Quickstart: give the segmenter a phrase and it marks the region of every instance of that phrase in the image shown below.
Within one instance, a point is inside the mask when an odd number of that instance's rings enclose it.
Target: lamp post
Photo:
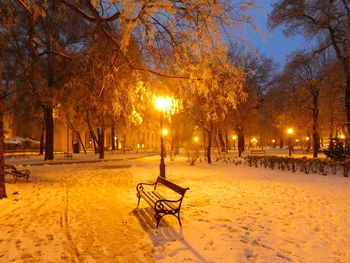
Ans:
[[[235,152],[236,148],[236,142],[237,136],[235,135],[232,136],[233,141],[233,145],[234,149],[233,149]]]
[[[287,131],[287,132],[289,135],[289,156],[291,156],[292,148],[291,141],[291,137],[294,131],[292,128],[289,128]]]
[[[251,139],[251,141],[253,148],[256,148],[257,144],[257,142],[258,142],[256,138],[255,137]]]
[[[165,111],[169,110],[172,104],[172,102],[171,98],[159,98],[157,99],[156,100],[156,107],[159,111],[160,109],[160,127],[161,133],[160,140],[161,144],[160,161],[160,176],[164,178],[166,178],[165,170],[164,153],[164,143],[163,136],[167,134],[169,132],[165,129],[163,129],[163,115]]]

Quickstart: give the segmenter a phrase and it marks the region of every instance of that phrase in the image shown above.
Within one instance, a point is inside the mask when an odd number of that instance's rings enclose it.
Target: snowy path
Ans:
[[[183,227],[181,229],[175,217],[168,216],[161,222],[161,226],[157,231],[151,209],[142,201],[138,210],[135,209],[137,202],[135,186],[139,182],[155,181],[158,171],[158,159],[154,157],[140,160],[93,164],[31,167],[32,175],[30,183],[20,182],[14,185],[11,176],[7,178],[9,199],[0,201],[0,262],[74,262],[78,263],[139,262],[305,262],[349,262],[350,254],[350,179],[339,176],[309,175],[227,164],[199,164],[192,168],[180,158],[174,163],[167,162],[167,177],[185,187],[191,187],[185,196],[182,212]],[[118,169],[120,164],[132,164],[132,168]]]

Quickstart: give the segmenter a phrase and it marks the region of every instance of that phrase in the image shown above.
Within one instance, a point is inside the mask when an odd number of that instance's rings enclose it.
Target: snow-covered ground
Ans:
[[[78,164],[34,166],[30,168],[32,175],[28,184],[22,178],[14,185],[11,177],[6,177],[8,198],[0,201],[0,262],[41,262],[45,263],[74,262],[78,263],[139,262],[276,262],[350,262],[350,179],[337,175],[324,176],[315,174],[306,174],[229,164],[215,163],[211,165],[199,163],[192,167],[187,164],[185,158],[178,157],[173,163],[166,159],[167,178],[184,187],[190,188],[184,199],[181,215],[183,226],[179,226],[176,217],[165,216],[157,230],[152,211],[143,199],[137,209],[136,185],[140,182],[154,182],[159,172],[159,157],[149,157],[144,159]]]

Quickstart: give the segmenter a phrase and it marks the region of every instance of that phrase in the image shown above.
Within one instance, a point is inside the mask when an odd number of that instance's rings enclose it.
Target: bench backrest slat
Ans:
[[[185,193],[188,189],[189,188],[183,188],[171,182],[160,176],[159,175],[156,182],[157,184],[159,183],[164,184],[162,185],[166,186],[176,192],[181,195],[184,195]]]

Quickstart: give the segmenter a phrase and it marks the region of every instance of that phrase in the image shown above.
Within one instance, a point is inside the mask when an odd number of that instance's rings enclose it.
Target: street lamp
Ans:
[[[165,136],[168,134],[168,130],[166,129],[162,129],[162,135]]]
[[[253,143],[254,148],[256,148],[257,143],[257,139],[255,137],[251,139],[252,145]]]
[[[276,146],[276,140],[274,139],[272,139],[273,147],[274,149]]]
[[[167,135],[168,131],[165,129],[163,129],[163,116],[165,112],[171,108],[172,104],[172,99],[168,97],[166,98],[157,98],[156,101],[156,107],[159,111],[160,109],[160,126],[161,134],[160,138],[161,146],[160,158],[161,156],[160,163],[160,176],[164,178],[166,177],[165,172],[164,152],[164,147],[163,136],[166,135]]]
[[[232,136],[233,141],[234,151],[236,150],[236,142],[237,136],[235,135]]]
[[[198,137],[194,137],[193,141],[194,140],[196,142],[200,141],[199,140],[199,138]]]
[[[289,128],[287,131],[287,132],[289,135],[289,156],[291,156],[292,149],[291,142],[291,137],[294,131],[292,128]]]

